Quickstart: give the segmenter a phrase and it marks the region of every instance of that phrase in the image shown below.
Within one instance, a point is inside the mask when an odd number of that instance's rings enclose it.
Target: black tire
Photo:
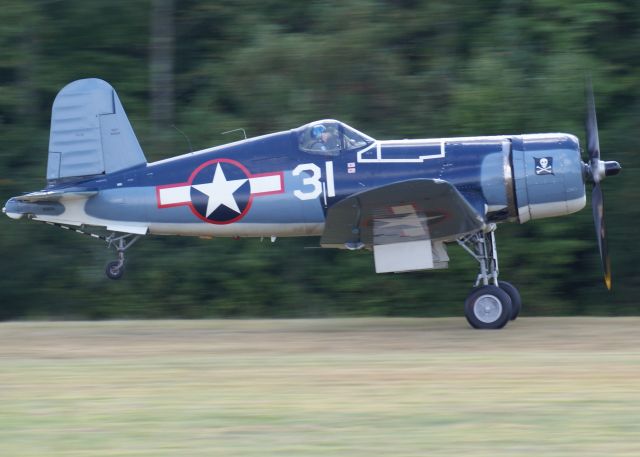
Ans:
[[[109,279],[116,280],[120,279],[124,273],[124,265],[120,266],[120,261],[112,261],[107,264],[105,271],[106,275]]]
[[[510,283],[505,281],[499,281],[499,287],[507,293],[511,299],[512,303],[512,308],[510,320],[516,320],[520,313],[522,308],[522,302],[520,294],[517,288]]]
[[[493,285],[488,285],[473,289],[465,301],[465,315],[470,325],[476,329],[499,329],[504,327],[510,319],[512,312],[512,305],[510,296],[503,290]],[[484,308],[479,307],[484,304]]]

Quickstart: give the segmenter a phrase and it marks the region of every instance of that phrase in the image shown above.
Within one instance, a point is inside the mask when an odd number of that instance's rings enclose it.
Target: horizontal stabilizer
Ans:
[[[82,199],[86,199],[95,195],[99,192],[95,190],[84,190],[80,191],[39,191],[15,197],[14,198],[19,201],[29,202],[52,201]]]
[[[2,211],[12,218],[19,219],[25,215],[38,216],[60,216],[65,210],[64,202],[75,200],[87,199],[99,193],[97,190],[90,190],[79,188],[71,188],[71,189],[51,191],[44,190],[30,193],[9,199]]]

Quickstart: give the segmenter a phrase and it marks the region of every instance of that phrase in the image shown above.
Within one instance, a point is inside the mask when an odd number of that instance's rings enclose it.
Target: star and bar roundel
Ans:
[[[195,216],[208,223],[217,224],[228,224],[238,221],[247,214],[252,204],[254,197],[282,193],[284,192],[284,176],[282,172],[251,174],[245,166],[235,160],[223,158],[219,158],[205,162],[193,170],[187,181],[182,183],[156,186],[156,194],[158,207],[163,208],[187,205]]]

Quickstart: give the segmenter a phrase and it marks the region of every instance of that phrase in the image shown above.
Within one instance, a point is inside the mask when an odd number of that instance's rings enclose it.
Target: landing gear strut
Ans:
[[[124,264],[125,260],[124,251],[134,244],[141,236],[128,233],[118,236],[113,232],[108,237],[102,234],[89,232],[83,228],[73,228],[62,224],[51,222],[45,222],[46,224],[59,227],[63,229],[68,230],[105,241],[108,248],[113,246],[116,250],[118,255],[118,260],[109,262],[106,267],[106,271],[105,272],[108,278],[115,280],[120,279],[124,273]]]
[[[125,235],[118,236],[114,233],[104,240],[108,242],[108,247],[113,247],[117,250],[118,260],[109,262],[106,267],[105,273],[108,278],[114,280],[120,279],[124,273],[124,266],[125,258],[124,251],[134,244],[140,237],[140,235],[125,234]]]
[[[516,320],[521,308],[521,299],[518,291],[512,284],[502,281],[498,282],[498,260],[494,229],[493,227],[489,232],[477,232],[458,239],[458,244],[466,250],[479,263],[480,271],[477,277],[474,288],[465,301],[465,316],[472,327],[478,329],[499,329],[505,326],[509,320]]]

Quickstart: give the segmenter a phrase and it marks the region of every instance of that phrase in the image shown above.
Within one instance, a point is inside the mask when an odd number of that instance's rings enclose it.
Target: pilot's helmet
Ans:
[[[322,134],[326,131],[326,127],[322,124],[318,124],[318,125],[313,126],[311,130],[311,137],[314,139],[320,138]]]

